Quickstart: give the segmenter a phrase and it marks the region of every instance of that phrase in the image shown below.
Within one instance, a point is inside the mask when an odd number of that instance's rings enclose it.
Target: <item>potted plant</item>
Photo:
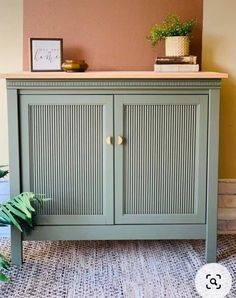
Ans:
[[[151,28],[149,36],[147,37],[151,42],[154,47],[160,40],[165,40],[165,56],[182,56],[189,55],[189,46],[191,34],[193,29],[196,24],[196,19],[190,19],[185,21],[181,21],[179,16],[175,15],[168,15],[164,20],[162,24],[156,24]]]
[[[35,210],[31,204],[34,201],[38,201],[40,204],[47,200],[44,195],[36,195],[31,192],[23,192],[17,196],[8,200],[0,205],[0,227],[2,226],[11,225],[15,227],[22,232],[23,230],[27,232],[28,230],[33,228],[33,223],[32,216]],[[0,252],[0,282],[8,282],[9,280],[8,276],[3,272],[8,270],[10,265],[8,260]],[[4,170],[0,169],[0,178],[5,177],[9,172]]]

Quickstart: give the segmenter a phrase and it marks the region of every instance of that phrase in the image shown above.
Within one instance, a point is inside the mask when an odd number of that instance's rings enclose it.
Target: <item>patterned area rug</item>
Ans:
[[[24,252],[25,262],[22,267],[12,266],[10,271],[11,283],[7,284],[0,284],[0,298],[29,298],[33,297],[42,298],[109,297],[124,297],[133,298],[146,297],[150,298],[163,297],[171,298],[190,297],[199,297],[195,290],[194,279],[197,271],[204,263],[204,241],[199,240],[189,241],[165,241],[66,241],[24,242]],[[231,292],[227,297],[236,297],[236,236],[219,236],[218,251],[219,262],[227,267],[231,273],[234,283]],[[1,238],[0,242],[1,252],[9,256],[9,239]]]

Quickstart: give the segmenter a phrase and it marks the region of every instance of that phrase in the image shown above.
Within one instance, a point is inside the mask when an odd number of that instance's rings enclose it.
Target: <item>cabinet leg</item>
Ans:
[[[210,236],[208,235],[206,239],[205,248],[205,254],[206,262],[209,263],[216,263],[217,261],[217,234],[215,230]]]
[[[17,265],[22,265],[23,261],[23,255],[22,238],[22,233],[14,227],[11,227],[11,260],[12,264]]]

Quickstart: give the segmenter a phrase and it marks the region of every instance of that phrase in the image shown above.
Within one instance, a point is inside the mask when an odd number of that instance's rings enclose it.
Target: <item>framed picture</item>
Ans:
[[[61,67],[63,59],[63,39],[59,38],[30,38],[30,53],[31,67],[31,71],[62,71]]]

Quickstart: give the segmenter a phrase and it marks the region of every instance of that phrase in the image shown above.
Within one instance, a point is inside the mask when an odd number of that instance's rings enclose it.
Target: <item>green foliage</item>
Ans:
[[[33,214],[35,213],[35,209],[32,205],[33,202],[37,202],[41,204],[49,199],[42,195],[37,195],[31,192],[23,192],[17,196],[12,198],[5,202],[0,205],[0,226],[10,225],[16,227],[20,231],[28,232],[29,230],[33,228]],[[9,266],[9,262],[4,256],[0,254],[0,269],[8,270]],[[0,281],[7,282],[10,280],[4,273],[0,271]],[[0,178],[4,177],[9,171],[0,170]]]
[[[6,170],[2,170],[1,167],[2,167],[4,166],[0,166],[0,179],[1,178],[5,177],[8,173],[8,171]]]
[[[152,27],[150,31],[150,35],[147,37],[150,41],[154,47],[160,40],[161,40],[171,36],[186,36],[190,37],[194,26],[196,25],[196,19],[192,19],[184,21],[181,21],[179,16],[175,15],[168,15],[164,20],[162,24],[156,24]]]
[[[27,228],[33,228],[32,215],[35,211],[35,210],[31,204],[34,201],[38,201],[41,205],[43,202],[48,200],[42,195],[35,195],[34,193],[30,192],[23,192],[17,196],[10,199],[6,202],[2,204],[0,204],[0,224],[5,225],[10,225],[15,226],[18,230],[22,232],[27,230]]]
[[[18,230],[22,232],[23,230],[26,232],[33,228],[33,217],[32,215],[35,211],[31,203],[35,201],[41,204],[48,200],[44,195],[36,195],[31,192],[24,192],[19,195],[10,199],[6,202],[0,205],[0,225],[10,225],[15,226]],[[0,254],[0,269],[2,268],[6,270],[9,268],[9,262],[4,256]],[[3,272],[0,272],[0,281],[7,282],[10,280]]]
[[[6,270],[8,270],[10,265],[8,261],[4,256],[0,254],[0,268],[2,268]],[[9,282],[9,277],[5,274],[2,272],[0,272],[0,281],[5,282]]]

